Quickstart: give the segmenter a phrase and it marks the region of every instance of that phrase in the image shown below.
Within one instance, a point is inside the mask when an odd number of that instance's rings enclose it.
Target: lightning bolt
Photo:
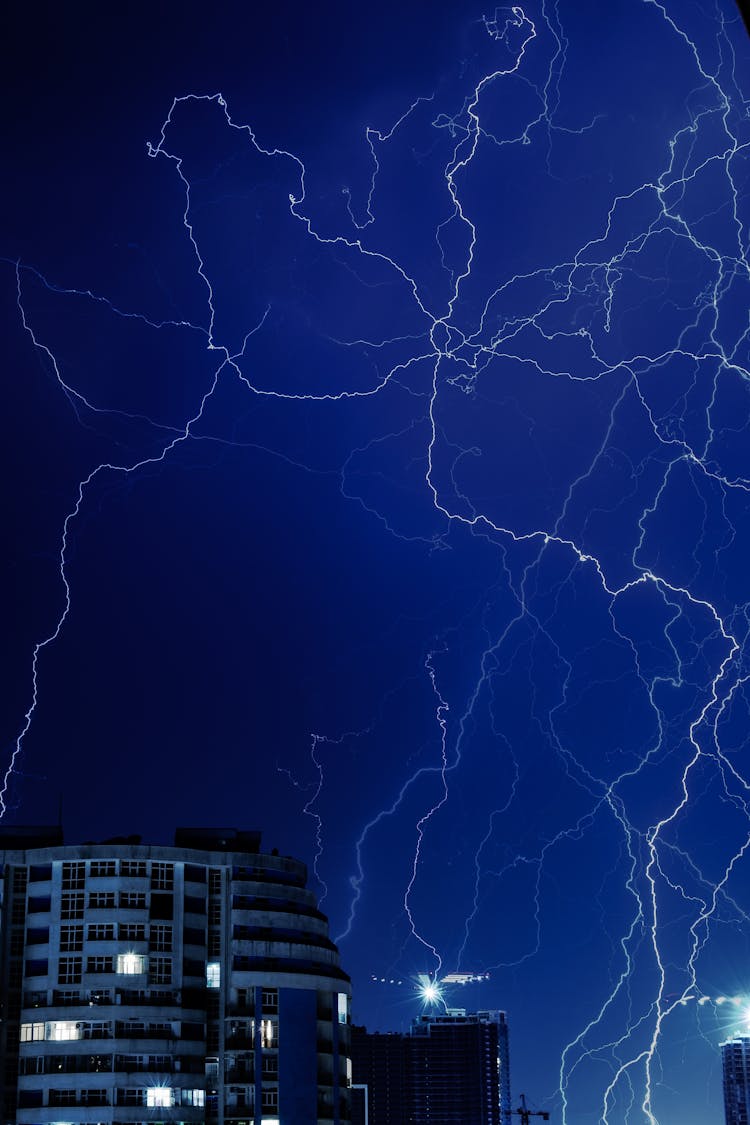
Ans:
[[[632,13],[670,52],[688,94],[676,128],[660,135],[658,160],[640,183],[620,173],[596,200],[570,253],[511,272],[497,246],[512,233],[481,194],[539,150],[550,184],[591,175],[579,153],[607,126],[607,113],[588,106],[584,117],[564,116],[574,34],[559,3],[542,1],[532,17],[523,6],[500,7],[477,22],[473,56],[463,59],[455,81],[418,97],[386,128],[365,127],[366,190],[343,186],[339,218],[317,209],[303,158],[261,139],[251,125],[236,120],[222,93],[177,95],[147,156],[169,164],[182,190],[182,228],[205,303],[202,322],[151,319],[88,290],[65,289],[26,263],[13,263],[19,323],[82,427],[95,428],[114,420],[147,435],[147,450],[99,461],[80,481],[60,531],[58,565],[63,608],[31,653],[30,696],[0,787],[1,816],[39,703],[43,659],[74,611],[68,560],[78,520],[100,484],[162,465],[186,443],[228,440],[211,433],[207,407],[226,380],[252,400],[329,405],[360,399],[363,411],[393,392],[411,403],[412,416],[351,449],[336,474],[341,495],[379,523],[384,533],[429,552],[479,544],[497,560],[497,583],[423,648],[420,674],[429,687],[431,738],[418,763],[393,779],[389,802],[361,819],[352,843],[340,943],[355,935],[366,877],[366,843],[419,800],[400,899],[407,945],[432,959],[436,982],[446,966],[459,972],[467,959],[509,988],[518,972],[538,959],[550,937],[546,889],[560,896],[560,866],[579,844],[608,851],[593,891],[611,958],[576,1010],[577,1029],[559,1037],[555,1093],[564,1125],[587,1112],[605,1125],[658,1124],[661,1054],[673,1024],[692,998],[702,1008],[699,975],[719,916],[747,922],[737,878],[750,844],[749,782],[726,733],[746,701],[748,599],[722,581],[725,560],[746,530],[750,475],[732,437],[748,430],[746,403],[732,409],[729,387],[747,387],[750,331],[743,295],[750,291],[744,170],[750,139],[735,57],[736,25],[718,5],[698,34],[679,5],[633,0]],[[240,330],[225,323],[211,235],[201,220],[200,177],[191,170],[183,124],[197,113],[288,187],[283,206],[295,238],[350,274],[352,286],[389,288],[394,320],[378,337],[340,327],[317,335],[351,358],[351,386],[317,371],[308,385],[266,385],[255,348],[275,331],[276,299],[272,294]],[[115,406],[79,389],[30,313],[24,289],[31,281],[52,296],[103,307],[108,315],[158,334],[169,330],[196,341],[211,361],[209,373],[186,415],[169,423]],[[440,829],[449,822],[468,778],[486,757],[504,781],[484,794],[466,834],[467,911],[443,927],[424,905]],[[357,491],[359,469],[398,441],[408,444],[433,527],[417,531],[379,499]],[[566,797],[537,834],[521,841],[529,768],[506,717],[520,666],[528,673],[529,720],[543,764]],[[420,255],[393,231],[392,215],[404,149],[430,169],[432,198],[423,200],[433,244]],[[644,735],[611,739],[591,754],[580,715],[594,691],[628,683]],[[314,824],[314,870],[326,897],[325,749],[338,751],[352,739],[378,736],[375,721],[345,735],[311,734],[312,777],[302,811]],[[494,452],[486,418],[496,419],[498,444],[514,442],[547,468],[543,483],[530,486],[525,511],[482,465]],[[528,932],[517,938],[507,926],[489,949],[478,931],[494,895],[510,884],[524,888]],[[690,824],[709,799],[734,818],[720,857],[711,868],[690,848]],[[601,436],[590,443],[582,425],[564,450],[570,460],[562,489],[545,459],[559,420],[544,413],[578,409]],[[702,528],[684,565],[667,548],[670,520],[687,495],[703,513]],[[712,517],[724,529],[707,578],[705,552]],[[456,649],[469,669],[463,678],[449,668]],[[270,450],[309,472],[303,459]],[[660,623],[650,634],[642,616]]]

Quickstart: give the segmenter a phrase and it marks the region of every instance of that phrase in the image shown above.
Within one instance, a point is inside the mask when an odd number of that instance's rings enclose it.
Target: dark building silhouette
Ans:
[[[462,1010],[450,1010],[442,1015],[424,1015],[415,1020],[408,1034],[371,1034],[360,1028],[352,1028],[352,1066],[354,1084],[367,1086],[368,1125],[510,1125],[510,1097],[508,1027],[504,1011],[486,1011],[468,1014]],[[358,1109],[358,1125],[363,1125],[362,1109]]]
[[[722,1054],[724,1098],[726,1125],[750,1125],[750,1036],[736,1036],[721,1045]]]
[[[190,1125],[337,1125],[350,1119],[349,1005],[351,990],[324,917],[306,883],[306,867],[296,859],[261,852],[259,833],[222,829],[178,829],[174,847],[141,844],[138,836],[65,847],[60,829],[0,829],[0,1061],[0,1125],[107,1125],[111,1123],[180,1122]]]

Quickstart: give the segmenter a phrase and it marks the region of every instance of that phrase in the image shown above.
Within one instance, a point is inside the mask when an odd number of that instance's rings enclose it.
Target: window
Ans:
[[[346,994],[342,993],[338,993],[338,1022],[345,1025],[348,1021],[348,999]]]
[[[111,1022],[107,1021],[89,1021],[83,1025],[83,1039],[103,1039],[111,1037]]]
[[[206,901],[204,898],[197,896],[185,895],[184,900],[184,907],[186,912],[193,913],[201,915],[205,915],[206,911]]]
[[[278,1047],[278,1020],[264,1019],[261,1022],[261,1038],[262,1046],[266,1048],[273,1048]]]
[[[30,896],[28,902],[28,913],[48,913],[51,908],[51,898],[48,896]]]
[[[92,941],[105,941],[114,940],[115,934],[114,924],[110,923],[100,923],[96,924],[90,924],[87,929],[87,940]]]
[[[51,864],[46,864],[42,865],[32,865],[29,870],[29,882],[46,881],[52,880],[52,868]]]
[[[58,978],[59,985],[68,985],[81,983],[82,975],[82,957],[60,957],[59,961]]]
[[[205,1107],[205,1091],[202,1089],[183,1089],[181,1092],[182,1096],[181,1103],[184,1106]]]
[[[170,984],[172,980],[172,961],[171,957],[155,956],[150,959],[149,976],[150,983],[157,984]]]
[[[141,1106],[145,1103],[143,1099],[144,1091],[141,1089],[131,1087],[119,1088],[116,1090],[117,1106]]]
[[[217,926],[221,924],[221,903],[217,902],[211,902],[209,905],[208,920],[210,926]]]
[[[49,941],[49,929],[46,927],[31,928],[26,931],[26,945],[37,944],[47,944]]]
[[[146,1092],[146,1107],[172,1107],[175,1103],[174,1091],[168,1087],[147,1087]]]
[[[278,1090],[274,1088],[272,1089],[262,1089],[262,1099],[261,1104],[263,1109],[278,1109]]]
[[[145,942],[146,938],[146,928],[142,921],[121,921],[117,929],[117,935],[121,942]]]
[[[205,946],[206,942],[206,936],[204,930],[192,927],[185,927],[183,933],[183,940],[185,944],[190,944],[202,946]]]
[[[276,1013],[278,1010],[278,989],[262,989],[262,1009],[264,1013]]]
[[[34,1023],[22,1023],[20,1027],[20,1042],[28,1042],[40,1040],[44,1040],[45,1036],[45,1024],[42,1022]]]
[[[26,913],[26,906],[24,900],[17,900],[13,902],[11,912],[11,921],[13,925],[19,925],[25,923]]]
[[[107,1097],[107,1093],[105,1089],[82,1089],[80,1093],[80,1099],[81,1105],[89,1105],[102,1106],[108,1104]]]
[[[172,926],[163,924],[152,924],[150,928],[150,937],[149,948],[158,952],[171,952],[173,947],[173,939]]]
[[[145,861],[135,860],[121,860],[120,875],[123,877],[147,877],[147,865]]]
[[[83,945],[83,925],[62,925],[60,929],[60,952],[81,952]]]
[[[145,909],[146,905],[146,895],[142,892],[120,892],[119,899],[119,904],[120,908],[129,909]]]
[[[141,974],[146,972],[148,967],[148,957],[131,952],[117,955],[117,965],[116,970],[118,974],[129,975]]]
[[[91,860],[89,873],[91,877],[112,877],[116,876],[116,861]]]
[[[115,896],[114,892],[94,892],[89,894],[89,907],[96,909],[114,909],[115,905]]]
[[[262,1075],[267,1076],[274,1077],[278,1075],[278,1055],[274,1054],[263,1054],[262,1059]]]
[[[206,981],[207,987],[216,989],[220,988],[220,982],[221,974],[219,962],[209,962],[206,966]]]
[[[84,910],[84,893],[63,893],[61,899],[61,920],[82,919]]]
[[[82,1038],[82,1029],[83,1025],[74,1021],[51,1021],[46,1024],[46,1039],[53,1042],[74,1041]]]
[[[174,864],[163,862],[153,862],[151,873],[151,888],[157,890],[171,890],[174,886]]]
[[[59,1089],[51,1088],[49,1091],[49,1106],[70,1106],[76,1104],[76,1089]]]
[[[25,868],[13,868],[13,891],[16,893],[20,893],[25,892],[27,884],[27,872]]]
[[[24,972],[24,976],[28,978],[34,976],[46,976],[48,972],[48,963],[47,959],[34,959],[25,961]]]
[[[87,958],[86,969],[87,973],[91,973],[95,974],[102,973],[112,973],[114,970],[114,961],[112,956],[92,956]]]
[[[64,862],[62,866],[62,887],[63,891],[80,890],[84,889],[85,879],[85,863],[81,862]]]
[[[221,935],[220,931],[209,932],[208,949],[208,955],[214,957],[218,957],[221,952]]]
[[[59,990],[55,989],[53,993],[53,1004],[63,1006],[79,1005],[82,1002],[80,990],[76,989],[63,989]]]

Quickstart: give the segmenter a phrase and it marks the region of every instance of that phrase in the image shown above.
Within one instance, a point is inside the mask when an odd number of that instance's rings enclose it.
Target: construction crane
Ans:
[[[530,1117],[537,1116],[548,1122],[550,1116],[548,1112],[544,1111],[533,1111],[527,1108],[526,1103],[525,1094],[521,1094],[521,1106],[517,1109],[511,1111],[511,1115],[518,1115],[521,1119],[522,1125],[530,1125]]]

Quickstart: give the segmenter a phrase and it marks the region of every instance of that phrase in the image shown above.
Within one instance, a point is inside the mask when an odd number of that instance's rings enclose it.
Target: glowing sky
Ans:
[[[737,1026],[743,1006],[715,998],[750,995],[748,679],[750,500],[748,365],[748,40],[730,1],[564,0],[501,8],[425,3],[357,8],[337,2],[321,6],[131,6],[120,23],[99,7],[51,16],[16,11],[4,61],[9,167],[1,276],[7,329],[4,429],[6,688],[2,707],[6,822],[56,821],[61,798],[70,840],[132,832],[167,841],[176,822],[261,827],[266,845],[307,859],[355,986],[354,1018],[374,1028],[403,1028],[420,1009],[417,975],[468,972],[484,979],[443,987],[446,1003],[509,1011],[513,1087],[567,1125],[717,1125],[723,1119],[718,1042]]]

